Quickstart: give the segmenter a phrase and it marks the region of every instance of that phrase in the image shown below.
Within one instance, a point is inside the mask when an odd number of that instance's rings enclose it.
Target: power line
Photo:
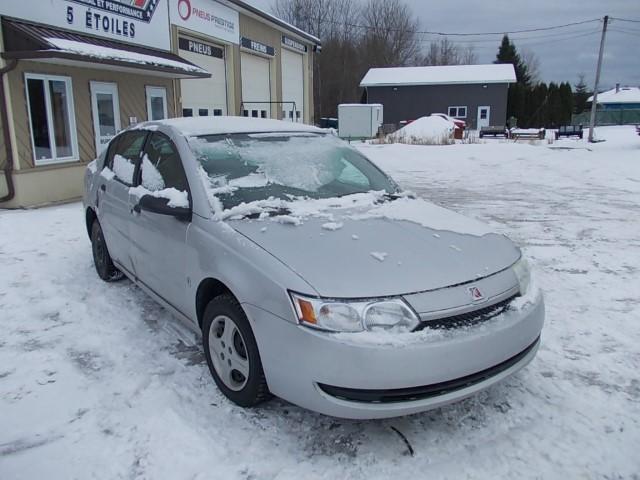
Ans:
[[[537,40],[554,39],[558,41],[564,39],[561,37],[571,38],[578,34],[589,34],[598,33],[600,30],[587,29],[589,30],[581,30],[570,32],[560,32],[549,34],[533,36],[528,36],[522,37],[512,36],[510,40],[519,42],[523,41],[527,42],[530,40],[536,41]],[[462,45],[467,45],[479,43],[489,43],[493,46],[496,42],[495,38],[486,39],[458,40],[448,40],[450,43]],[[419,41],[432,41],[432,39],[427,38],[423,38]]]
[[[596,22],[601,22],[601,19],[591,19],[582,21],[544,27],[509,31],[487,32],[452,32],[430,31],[416,31],[411,32],[418,35],[456,36],[478,36],[514,34],[553,30],[558,29],[571,27]],[[343,26],[368,30],[380,30],[378,27],[345,22],[341,22],[322,19],[316,19],[321,23]],[[382,30],[389,32],[406,32],[406,29],[396,28],[386,28]]]
[[[615,17],[611,17],[612,20],[622,21],[625,22],[640,23],[640,19],[632,19]]]
[[[617,33],[621,33],[633,36],[640,38],[640,31],[637,31],[633,32],[628,30],[624,30],[616,28],[612,28],[609,30]]]

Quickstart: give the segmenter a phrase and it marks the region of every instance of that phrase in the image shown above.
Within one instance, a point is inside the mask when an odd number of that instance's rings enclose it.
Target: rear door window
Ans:
[[[116,139],[115,143],[110,146],[108,155],[106,161],[106,166],[110,168],[115,174],[115,178],[127,185],[133,185],[135,176],[135,172],[138,165],[145,142],[148,132],[142,131],[132,131],[123,133]]]

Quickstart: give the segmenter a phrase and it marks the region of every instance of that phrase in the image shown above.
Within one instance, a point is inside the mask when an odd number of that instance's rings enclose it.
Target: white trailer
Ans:
[[[383,104],[340,104],[338,107],[338,134],[340,138],[347,139],[367,139],[376,137],[380,128],[383,123]]]

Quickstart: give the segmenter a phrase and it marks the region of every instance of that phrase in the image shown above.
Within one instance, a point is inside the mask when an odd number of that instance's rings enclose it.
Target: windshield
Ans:
[[[397,192],[397,186],[380,170],[350,145],[332,135],[308,133],[262,133],[256,134],[211,135],[190,138],[189,143],[191,148],[206,174],[213,193],[221,202],[224,209],[229,209],[241,204],[273,198],[287,200],[297,197],[328,198],[372,191]]]

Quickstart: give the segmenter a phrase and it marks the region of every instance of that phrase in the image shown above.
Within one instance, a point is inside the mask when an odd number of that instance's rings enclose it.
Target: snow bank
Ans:
[[[409,124],[388,136],[389,140],[401,143],[439,143],[450,138],[456,125],[452,122],[448,121],[441,117],[435,116],[422,117]]]

